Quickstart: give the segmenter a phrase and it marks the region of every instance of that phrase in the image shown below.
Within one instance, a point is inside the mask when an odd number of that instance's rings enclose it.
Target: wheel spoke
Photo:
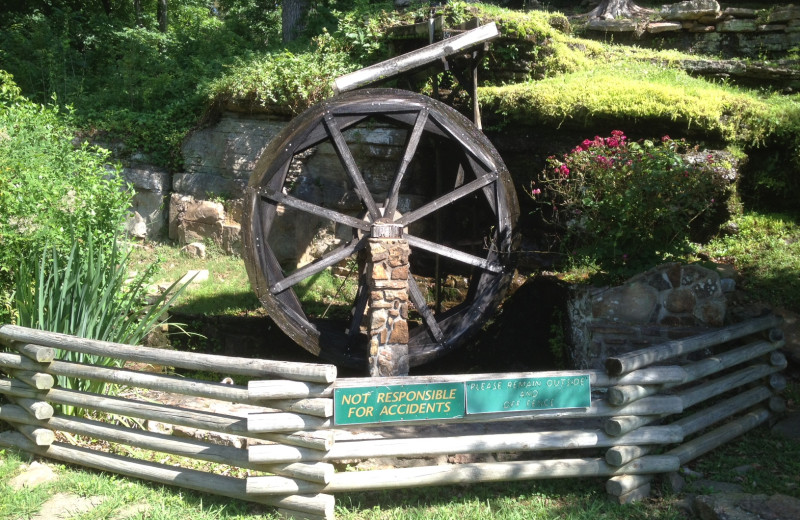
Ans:
[[[363,248],[367,243],[367,237],[366,235],[359,240],[351,242],[336,249],[327,255],[295,271],[290,275],[281,280],[270,287],[271,294],[277,294],[282,292],[306,278],[314,275],[348,257],[355,252]]]
[[[419,143],[427,121],[429,112],[426,108],[419,112],[412,131],[401,162],[399,166],[386,200],[385,205],[384,217],[390,220],[393,220],[398,201],[400,187],[406,171],[417,150]]]
[[[495,181],[499,176],[495,173],[489,173],[470,182],[436,199],[405,215],[396,221],[396,223],[405,226],[461,198],[474,192]]]
[[[360,328],[369,299],[370,291],[366,278],[366,270],[359,275],[359,286],[358,293],[354,309],[354,314],[348,333],[348,341],[350,342],[360,333]]]
[[[370,231],[370,224],[366,221],[325,208],[282,193],[273,189],[265,188],[260,191],[262,198],[278,203],[321,217],[364,231]]]
[[[464,263],[484,269],[491,272],[498,273],[502,271],[502,266],[479,257],[439,244],[411,235],[406,235],[403,236],[408,242],[410,246],[443,256]]]
[[[464,183],[465,179],[465,171],[463,165],[464,164],[459,164],[459,167],[456,175],[456,179],[454,185],[454,189],[461,187]]]
[[[306,136],[304,141],[298,144],[295,154],[304,152],[310,148],[319,144],[328,139],[329,135],[325,125],[319,124]],[[368,116],[363,114],[348,116],[338,116],[339,129],[343,131],[350,127],[355,125],[368,118]]]
[[[365,206],[373,222],[377,221],[381,216],[376,204],[359,170],[354,158],[334,117],[331,113],[326,113],[324,117],[325,124],[333,142],[335,148],[348,174],[355,185],[355,189]]]
[[[436,342],[440,344],[444,343],[444,335],[429,307],[426,302],[422,292],[411,274],[408,278],[409,296],[412,302],[423,319]]]
[[[437,123],[448,137],[451,140],[459,144],[462,149],[477,160],[481,164],[483,169],[488,170],[495,170],[494,162],[488,154],[483,149],[470,146],[464,135],[460,135],[447,126],[436,121]]]

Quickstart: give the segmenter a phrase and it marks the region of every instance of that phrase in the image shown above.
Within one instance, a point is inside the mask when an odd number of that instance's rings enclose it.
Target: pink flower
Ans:
[[[612,136],[621,140],[623,140],[625,139],[624,132],[620,130],[613,130],[611,133]]]
[[[661,139],[662,142],[665,142],[670,140],[671,139],[669,135],[664,135]]]
[[[536,196],[540,194],[541,194],[541,189],[537,188],[535,189],[533,189],[531,193],[532,193],[532,195]]]

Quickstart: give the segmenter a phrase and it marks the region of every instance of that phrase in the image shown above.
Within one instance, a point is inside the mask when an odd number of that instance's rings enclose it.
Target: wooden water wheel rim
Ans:
[[[483,256],[479,256],[411,234],[403,234],[413,251],[425,251],[474,269],[465,301],[450,310],[436,314],[427,303],[416,281],[409,276],[409,299],[420,316],[421,325],[411,330],[409,336],[409,356],[411,367],[428,362],[461,345],[475,333],[499,304],[512,275],[512,252],[515,242],[514,227],[518,217],[518,204],[508,172],[499,155],[485,136],[467,119],[450,107],[423,95],[392,89],[365,89],[342,94],[311,108],[293,120],[270,143],[257,163],[248,185],[243,234],[246,249],[245,260],[252,287],[272,318],[286,334],[309,352],[339,364],[362,367],[366,362],[366,335],[360,331],[368,296],[365,273],[362,269],[351,322],[346,328],[332,321],[309,319],[293,288],[298,283],[350,257],[365,247],[374,222],[380,219],[403,228],[469,196],[479,199],[491,216],[493,234]],[[353,228],[353,239],[311,263],[285,275],[268,240],[279,205]],[[333,146],[367,217],[348,214],[291,196],[286,184],[292,162],[300,154],[326,142]],[[370,118],[378,118],[408,130],[404,151],[386,196],[377,198],[370,191],[342,132]],[[397,211],[403,180],[422,139],[431,135],[458,150],[458,178],[453,188],[400,215]]]

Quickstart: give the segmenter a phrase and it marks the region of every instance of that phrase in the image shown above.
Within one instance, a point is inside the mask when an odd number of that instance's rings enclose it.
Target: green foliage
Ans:
[[[18,325],[47,331],[64,333],[84,338],[121,343],[137,344],[159,323],[169,307],[185,286],[174,292],[177,282],[166,291],[154,297],[147,295],[147,284],[156,268],[154,263],[133,279],[128,279],[129,251],[121,251],[115,239],[109,250],[96,243],[90,229],[81,234],[72,236],[72,247],[65,256],[57,247],[45,247],[39,259],[31,255],[22,257],[16,279],[15,294]],[[56,357],[69,361],[96,366],[116,366],[117,360],[89,354],[59,350]],[[59,376],[59,385],[64,388],[104,394],[107,384],[101,381]],[[73,406],[62,406],[62,412],[72,415],[77,412]]]
[[[55,8],[14,13],[0,20],[0,55],[4,68],[14,74],[27,97],[43,103],[54,96],[62,106],[74,105],[74,122],[88,133],[124,141],[131,152],[146,153],[150,162],[180,168],[179,147],[188,130],[194,126],[205,110],[205,85],[219,75],[235,56],[264,48],[268,39],[281,32],[277,15],[256,17],[257,24],[275,24],[269,36],[266,27],[249,27],[241,17],[243,5],[224,15],[212,12],[205,0],[170,2],[170,23],[168,33],[159,32],[155,18],[155,4],[143,3],[143,15],[138,25],[130,5],[116,6],[111,16],[93,6],[62,4]],[[246,12],[251,14],[255,8],[251,5]],[[253,36],[261,30],[261,37]]]
[[[796,214],[766,213],[751,211],[732,220],[738,232],[716,238],[703,247],[703,252],[711,257],[734,263],[744,282],[743,288],[756,299],[792,309],[796,312],[800,310],[800,280],[797,275],[800,270],[800,220]]]
[[[127,191],[118,169],[108,164],[108,152],[83,143],[77,147],[73,142],[74,134],[56,108],[37,105],[24,99],[9,74],[0,70],[0,215],[4,215],[0,222],[0,294],[7,300],[19,259],[36,255],[46,242],[62,252],[70,249],[70,231],[82,236],[93,235],[96,244],[109,244],[112,237],[119,231],[130,203],[131,193]],[[0,309],[0,321],[8,321],[10,317],[7,309]]]
[[[210,86],[211,97],[218,103],[232,101],[240,104],[261,107],[270,107],[279,112],[298,113],[312,105],[332,95],[331,83],[334,78],[356,69],[357,65],[351,62],[347,54],[330,47],[331,37],[325,34],[317,39],[317,48],[314,52],[294,53],[287,51],[265,54],[259,58],[241,62],[221,78]]]
[[[551,216],[553,221],[565,230],[564,248],[572,256],[589,260],[608,270],[628,268],[642,269],[666,258],[683,256],[691,250],[690,237],[692,224],[708,212],[715,202],[727,198],[728,182],[715,172],[715,159],[713,155],[688,156],[686,143],[673,140],[666,136],[657,144],[651,141],[629,142],[622,131],[614,131],[610,137],[586,140],[561,159],[553,157],[548,159],[549,166],[532,186],[531,194]]]

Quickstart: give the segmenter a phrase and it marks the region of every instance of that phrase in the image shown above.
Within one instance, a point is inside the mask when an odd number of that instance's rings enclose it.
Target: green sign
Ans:
[[[494,379],[465,382],[466,390],[466,408],[467,414],[489,413],[570,408],[585,408],[591,405],[590,380],[588,374],[567,376],[512,379]]]
[[[464,390],[464,382],[439,383],[346,388],[335,388],[334,393],[334,423],[338,425],[454,418],[463,417],[465,409]]]

